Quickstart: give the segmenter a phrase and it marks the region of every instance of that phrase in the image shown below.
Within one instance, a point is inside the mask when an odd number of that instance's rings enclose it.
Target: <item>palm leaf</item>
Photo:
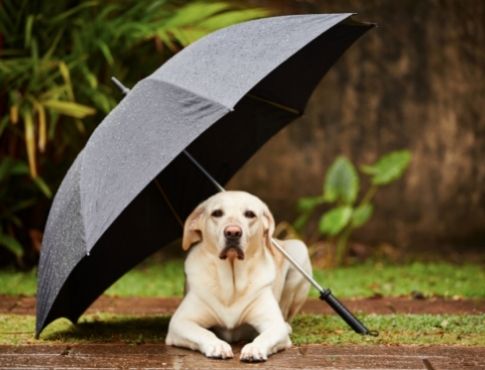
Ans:
[[[37,177],[37,169],[35,149],[35,135],[34,124],[32,116],[30,109],[25,109],[22,115],[25,128],[25,141],[27,153],[30,172],[31,177],[33,178]]]
[[[73,102],[64,101],[58,100],[48,100],[43,102],[44,106],[59,113],[72,117],[81,119],[86,117],[95,113],[94,109],[88,106],[81,104]]]

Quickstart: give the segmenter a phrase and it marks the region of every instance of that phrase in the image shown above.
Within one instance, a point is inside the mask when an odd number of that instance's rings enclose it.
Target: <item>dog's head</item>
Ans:
[[[182,244],[184,250],[188,250],[192,246],[201,242],[213,253],[217,254],[222,260],[228,258],[232,259],[237,258],[241,260],[254,254],[258,249],[265,245],[271,248],[271,239],[275,226],[274,219],[267,206],[258,198],[248,193],[239,191],[228,191],[216,194],[202,203],[190,214],[185,223]]]

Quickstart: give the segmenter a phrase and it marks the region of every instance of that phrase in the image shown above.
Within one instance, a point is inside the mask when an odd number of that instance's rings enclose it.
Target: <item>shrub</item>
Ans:
[[[410,151],[404,150],[391,152],[383,156],[371,165],[364,165],[360,168],[362,173],[368,176],[370,185],[366,193],[358,200],[360,189],[360,180],[356,168],[348,159],[343,156],[338,157],[329,168],[326,174],[321,195],[301,198],[298,202],[299,215],[293,226],[297,230],[301,232],[318,206],[325,204],[332,206],[320,216],[318,227],[319,233],[334,238],[336,247],[335,254],[335,264],[340,265],[346,256],[348,247],[348,240],[354,230],[363,226],[372,216],[374,209],[372,201],[379,187],[385,186],[399,179],[404,173],[409,165],[411,158]]]
[[[129,85],[149,74],[167,58],[188,44],[208,33],[231,24],[267,15],[267,11],[260,9],[237,9],[228,2],[217,1],[131,0],[91,1],[5,0],[0,4],[0,247],[6,248],[21,260],[26,246],[40,243],[31,239],[33,235],[40,235],[29,231],[42,229],[52,194],[66,171],[96,125],[116,105],[119,93],[109,80],[113,74]]]

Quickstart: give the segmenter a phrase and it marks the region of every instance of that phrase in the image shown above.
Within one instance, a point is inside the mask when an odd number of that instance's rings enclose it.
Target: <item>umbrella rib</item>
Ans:
[[[268,104],[273,106],[277,108],[291,113],[299,116],[302,115],[302,111],[299,110],[280,103],[275,102],[253,94],[247,94],[246,96],[254,100],[260,101]]]
[[[181,227],[183,228],[184,223],[176,211],[162,187],[159,182],[158,179],[155,179],[154,182],[163,198],[168,206],[173,215]]]

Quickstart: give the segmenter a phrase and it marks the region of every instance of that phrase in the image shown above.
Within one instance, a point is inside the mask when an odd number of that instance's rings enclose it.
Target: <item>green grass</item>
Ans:
[[[179,260],[172,260],[163,264],[159,263],[146,263],[126,274],[112,286],[107,290],[106,294],[114,296],[161,296],[165,297],[176,296],[182,296],[184,287],[184,273],[183,262]]]
[[[356,344],[367,345],[376,344],[395,345],[402,344],[425,345],[445,345],[485,346],[485,315],[370,315],[360,316],[367,326],[380,332],[378,337],[361,336],[351,331],[341,319],[334,315],[300,315],[294,321],[292,338],[294,345],[309,344]],[[38,341],[33,338],[34,316],[0,315],[0,344],[13,344],[17,345],[34,344],[83,343],[127,343],[131,344],[150,343],[162,343],[167,330],[169,317],[165,316],[137,317],[108,314],[84,315],[79,324],[75,325],[64,319],[60,319],[48,326]]]
[[[471,264],[463,265],[455,265],[448,263],[421,263],[417,262],[404,265],[384,265],[380,263],[371,263],[325,271],[319,270],[314,272],[316,279],[323,285],[331,288],[335,295],[339,297],[369,297],[377,295],[388,296],[399,296],[408,295],[415,290],[427,296],[441,296],[449,298],[456,297],[474,298],[485,297],[485,268],[480,265]],[[311,295],[317,296],[314,290]]]
[[[481,346],[485,345],[485,315],[431,315],[427,314],[417,315],[404,314],[382,315],[370,314],[361,316],[362,321],[371,329],[379,331],[379,336],[375,337],[369,336],[362,336],[352,332],[340,318],[334,315],[301,315],[296,317],[293,323],[294,332],[292,338],[295,345],[316,343],[327,344],[374,344],[397,345],[411,344],[416,345],[468,345]]]
[[[456,265],[443,263],[416,263],[401,265],[384,265],[380,263],[367,263],[355,266],[338,268],[330,270],[315,270],[315,277],[324,287],[330,287],[336,296],[340,298],[353,297],[368,297],[377,295],[390,296],[402,296],[408,295],[413,291],[418,291],[427,296],[434,296],[476,298],[485,297],[485,269],[480,265],[476,264]],[[107,290],[106,294],[114,296],[180,296],[183,292],[184,277],[182,261],[174,260],[163,264],[151,262],[144,263],[127,273],[111,287]],[[12,269],[0,270],[0,294],[17,295],[34,295],[36,289],[36,272],[19,272]],[[312,290],[311,296],[316,296],[316,291]]]
[[[9,295],[34,295],[36,291],[36,275],[37,273],[35,269],[27,272],[22,272],[15,270],[12,268],[6,268],[4,269],[0,269],[0,294]]]

